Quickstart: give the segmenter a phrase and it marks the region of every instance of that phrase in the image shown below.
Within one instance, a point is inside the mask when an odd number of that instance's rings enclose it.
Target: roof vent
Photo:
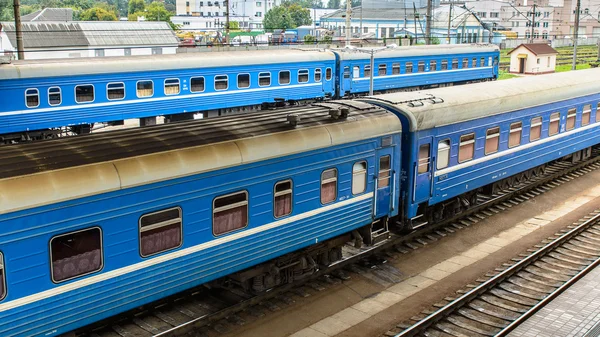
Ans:
[[[421,101],[416,101],[412,102],[409,102],[408,105],[410,107],[419,107],[424,106],[424,103]]]
[[[443,99],[435,97],[434,97],[429,100],[432,104],[443,103],[444,101]]]
[[[299,123],[301,119],[300,115],[296,114],[291,114],[287,115],[287,120],[292,127],[296,127],[298,123]]]

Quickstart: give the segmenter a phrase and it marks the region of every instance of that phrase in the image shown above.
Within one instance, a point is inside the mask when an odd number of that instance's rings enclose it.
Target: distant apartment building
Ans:
[[[533,40],[541,39],[545,40],[558,38],[560,34],[558,30],[557,21],[557,17],[556,10],[560,7],[540,6],[535,6],[535,13],[532,6],[504,6],[502,9],[502,21],[507,28],[516,33],[518,38],[530,38],[533,33]]]
[[[176,16],[188,16],[201,18],[205,19],[183,20],[175,19],[183,22],[182,26],[186,29],[186,26],[206,26],[211,22],[224,22],[227,11],[226,1],[220,0],[176,0]],[[262,21],[267,11],[273,7],[279,5],[281,0],[229,0],[229,18],[240,23],[240,28],[252,29],[257,28],[262,28]]]

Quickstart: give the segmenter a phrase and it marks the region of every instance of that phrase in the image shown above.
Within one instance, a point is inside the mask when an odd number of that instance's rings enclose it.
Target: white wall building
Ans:
[[[210,18],[206,20],[197,20],[193,24],[191,20],[176,20],[186,23],[190,25],[183,24],[183,27],[188,26],[206,26],[205,22],[212,20],[218,19],[224,22],[227,10],[224,0],[176,0],[176,15],[181,16]],[[280,4],[281,0],[229,0],[229,10],[230,20],[232,20],[240,22],[240,28],[245,28],[249,29],[262,27],[262,21],[267,11],[273,7]]]

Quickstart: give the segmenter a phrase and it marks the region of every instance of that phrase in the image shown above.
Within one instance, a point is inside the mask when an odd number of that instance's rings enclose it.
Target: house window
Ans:
[[[330,68],[326,68],[326,80],[328,81],[332,79],[332,69]]]
[[[337,169],[333,168],[334,169],[329,169],[322,172],[321,177],[321,187],[320,191],[321,195],[321,203],[324,204],[330,203],[335,201],[337,197]]]
[[[50,87],[48,90],[48,95],[49,105],[53,106],[60,105],[62,102],[62,98],[61,91],[60,87]]]
[[[352,173],[352,194],[355,195],[362,193],[366,190],[367,174],[367,161],[361,161],[353,164]]]
[[[163,50],[162,51],[162,47],[152,47],[151,51],[152,55],[161,55]]]
[[[464,135],[460,137],[459,152],[459,157],[458,161],[460,163],[471,160],[474,156],[475,142],[475,133]]]
[[[95,52],[95,57],[104,57],[105,55],[105,51],[102,49],[96,49]]]
[[[228,89],[228,76],[226,75],[216,75],[214,79],[215,90],[219,91]]]
[[[124,98],[125,96],[125,87],[124,83],[108,83],[107,86],[107,96],[108,100],[119,100]]]
[[[81,103],[90,102],[94,101],[94,89],[93,85],[79,85],[75,87],[75,99],[77,103]]]
[[[390,183],[391,161],[391,156],[388,155],[380,157],[379,163],[378,182],[378,188],[381,188],[388,187]]]
[[[432,72],[437,70],[437,61],[433,60],[434,61],[430,61],[430,65],[429,69],[431,70],[428,70]]]
[[[149,80],[145,80],[147,81],[138,81],[137,84],[137,96],[141,98],[142,97],[149,97],[153,96],[153,82]]]
[[[550,67],[551,62],[551,58],[549,57],[547,57],[547,67]]]
[[[0,301],[4,299],[6,296],[7,291],[6,290],[7,286],[6,288],[5,272],[3,255],[0,251]]]
[[[288,215],[292,213],[292,199],[293,193],[291,180],[287,180],[276,183],[274,190],[274,217],[277,218],[282,217]]]
[[[589,125],[590,123],[591,110],[591,106],[590,104],[583,106],[581,125],[584,126]]]
[[[550,119],[549,128],[548,130],[549,136],[551,136],[559,133],[560,121],[560,114],[561,113],[558,112],[551,114]]]
[[[176,248],[182,245],[182,213],[179,207],[169,209],[151,213],[141,216],[139,222],[139,230],[140,256],[145,257]]]
[[[430,161],[429,162],[430,154],[430,144],[422,144],[419,148],[418,170],[419,174],[428,172],[429,171],[429,167]]]
[[[255,16],[258,17],[262,17],[262,12],[256,12]]]
[[[309,71],[305,69],[303,69],[298,71],[298,82],[301,83],[307,83],[309,80]]]
[[[450,139],[445,139],[447,140],[443,140],[438,143],[437,162],[436,166],[438,170],[441,169],[445,168],[449,166],[450,154]]]
[[[493,127],[495,128],[488,129],[486,133],[485,149],[485,153],[486,155],[491,154],[497,152],[499,148],[500,128],[498,127]]]
[[[259,74],[259,86],[263,87],[266,86],[270,86],[271,84],[271,74],[268,72],[262,72],[260,73]]]
[[[248,194],[246,191],[242,191],[215,198],[213,202],[213,233],[215,236],[220,235],[246,227],[248,224]]]
[[[540,117],[536,117],[532,119],[531,118],[530,135],[530,142],[532,142],[540,139],[541,137],[542,122],[542,118]]]
[[[259,7],[263,6],[262,5],[262,2],[256,2],[256,6]]]
[[[239,89],[243,88],[247,88],[250,87],[250,74],[238,74],[237,79],[237,84]]]
[[[164,83],[164,87],[165,95],[175,95],[180,93],[180,80],[178,79],[166,79]]]
[[[65,281],[73,278],[85,275],[101,270],[103,265],[102,256],[102,247],[101,230],[97,227],[92,228],[60,235],[53,237],[50,241],[50,253],[52,282],[58,282]]]
[[[385,64],[380,64],[378,67],[378,76],[385,76],[387,73],[387,65]]]
[[[406,73],[412,73],[413,71],[413,63],[411,62],[407,62],[406,65]]]
[[[371,75],[371,67],[368,65],[364,67],[364,77],[370,77]]]
[[[26,105],[29,108],[34,108],[39,106],[39,101],[40,103],[39,97],[39,93],[38,89],[32,88],[33,89],[28,89],[25,91]]]
[[[392,66],[392,75],[396,75],[400,74],[400,63],[393,63]]]
[[[509,140],[509,142],[508,147],[511,148],[517,146],[521,144],[522,132],[522,123],[520,122],[515,122],[510,125]]]
[[[320,68],[316,68],[318,69],[315,69],[315,82],[321,82],[322,76],[322,70]]]
[[[203,92],[205,89],[205,81],[204,77],[194,77],[190,79],[190,91],[193,92]]]
[[[575,128],[576,114],[576,108],[573,108],[568,110],[566,126],[566,130],[571,130]]]
[[[280,85],[285,84],[283,85],[288,84],[290,83],[291,75],[290,71],[280,71],[279,74],[279,83]]]
[[[418,64],[418,72],[424,72],[425,70],[425,62],[423,61],[419,61]]]

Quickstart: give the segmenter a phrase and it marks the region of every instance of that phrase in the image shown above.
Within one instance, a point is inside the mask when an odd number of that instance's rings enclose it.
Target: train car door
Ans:
[[[432,137],[419,139],[417,153],[414,164],[414,178],[415,184],[413,194],[413,203],[419,203],[427,200],[431,197],[432,181],[433,159],[431,155],[431,151]]]
[[[376,219],[388,215],[391,209],[391,198],[390,196],[393,183],[392,181],[393,177],[392,162],[393,147],[387,147],[377,151],[378,155],[376,161],[376,172],[375,193],[374,218]]]
[[[351,84],[352,80],[351,75],[351,71],[349,66],[344,66],[343,72],[342,87],[340,94],[344,96],[348,93],[351,92]]]

